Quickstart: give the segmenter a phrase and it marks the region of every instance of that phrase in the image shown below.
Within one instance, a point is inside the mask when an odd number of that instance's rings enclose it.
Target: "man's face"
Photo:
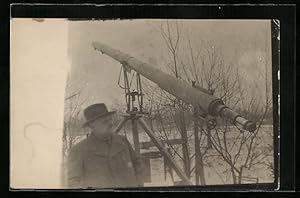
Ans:
[[[112,126],[113,128],[112,119],[112,115],[108,115],[97,119],[89,124],[91,128],[92,128],[94,132],[100,134],[104,133],[108,133],[112,132]]]

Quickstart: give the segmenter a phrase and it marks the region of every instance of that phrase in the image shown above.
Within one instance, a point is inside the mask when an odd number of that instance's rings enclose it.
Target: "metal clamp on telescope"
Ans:
[[[214,116],[219,116],[231,119],[234,125],[236,125],[241,128],[250,132],[252,132],[256,130],[256,125],[255,123],[244,118],[239,114],[228,107],[224,105],[223,101],[221,99],[217,99],[210,104],[209,113]]]

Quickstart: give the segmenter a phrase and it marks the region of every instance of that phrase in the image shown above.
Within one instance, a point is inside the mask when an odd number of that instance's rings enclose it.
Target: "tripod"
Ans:
[[[118,133],[122,128],[127,121],[131,120],[133,137],[134,147],[134,148],[137,153],[140,153],[139,138],[137,128],[138,124],[139,124],[149,137],[154,144],[159,150],[161,153],[167,160],[179,177],[188,185],[192,185],[191,181],[188,178],[172,158],[168,151],[155,135],[154,133],[143,119],[142,116],[134,113],[125,116],[123,120],[120,123],[115,130],[115,133]]]
[[[117,133],[119,132],[127,121],[131,121],[134,147],[135,151],[140,155],[140,146],[138,130],[138,124],[144,130],[154,144],[159,150],[160,152],[165,158],[173,169],[186,185],[193,185],[189,179],[186,175],[176,163],[172,158],[168,151],[160,140],[156,137],[154,133],[144,120],[143,117],[143,95],[141,81],[139,73],[136,75],[137,91],[130,91],[130,85],[127,74],[127,70],[125,65],[123,65],[124,83],[125,86],[121,88],[125,89],[125,93],[127,109],[126,113],[128,114],[124,116],[124,119],[119,123],[114,132]],[[139,105],[139,109],[133,105],[137,97]],[[120,77],[119,80],[120,82]]]

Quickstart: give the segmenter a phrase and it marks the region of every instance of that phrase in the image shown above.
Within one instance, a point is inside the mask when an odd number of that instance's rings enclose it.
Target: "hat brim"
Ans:
[[[87,126],[89,123],[94,121],[100,118],[115,114],[117,112],[115,111],[111,111],[106,113],[98,115],[91,119],[86,121],[82,126],[82,128],[87,127]]]

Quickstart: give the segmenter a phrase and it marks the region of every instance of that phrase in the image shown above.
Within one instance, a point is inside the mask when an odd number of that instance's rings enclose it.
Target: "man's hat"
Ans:
[[[83,113],[84,113],[84,118],[85,116],[86,121],[83,125],[83,127],[86,127],[88,124],[89,123],[97,119],[105,116],[114,114],[117,111],[108,111],[106,105],[103,103],[98,103],[89,106],[85,109]]]

